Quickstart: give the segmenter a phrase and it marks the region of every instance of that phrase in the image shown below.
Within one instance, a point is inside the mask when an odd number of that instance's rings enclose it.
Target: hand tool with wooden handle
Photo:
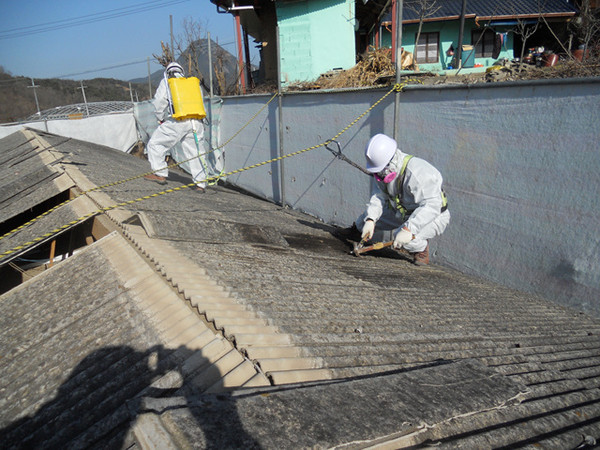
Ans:
[[[364,253],[369,251],[382,249],[386,247],[392,246],[394,241],[393,240],[386,242],[380,242],[373,244],[369,246],[364,246],[363,242],[359,243],[353,243],[353,247],[354,247],[352,252],[355,256],[359,256]]]

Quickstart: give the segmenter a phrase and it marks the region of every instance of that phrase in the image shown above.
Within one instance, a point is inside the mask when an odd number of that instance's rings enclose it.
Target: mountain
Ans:
[[[81,87],[81,81],[52,78],[53,79],[35,79],[35,91],[31,86],[32,82],[31,78],[20,76],[15,77],[0,70],[0,123],[8,123],[24,120],[37,112],[36,94],[41,111],[61,106],[84,103]],[[86,102],[123,101],[131,101],[132,93],[134,101],[141,101],[151,98],[147,83],[131,83],[130,91],[130,83],[126,81],[107,78],[97,78],[83,81]]]
[[[212,65],[214,70],[213,75],[213,88],[215,95],[235,94],[238,81],[238,62],[234,55],[233,55],[211,39],[211,49]],[[176,61],[181,64],[188,76],[198,76],[202,81],[207,90],[209,86],[209,62],[208,39],[201,39],[191,43],[181,56],[178,57]],[[151,73],[150,78],[153,87],[156,87],[163,77],[164,69]],[[145,78],[138,78],[130,80],[133,83],[147,83],[147,77]]]
[[[0,65],[0,123],[7,123],[21,121],[37,112],[36,94],[41,111],[61,106],[84,103],[81,87],[81,81],[54,78],[50,79],[35,79],[35,92],[31,85],[31,78],[20,76],[13,76],[5,72]],[[150,99],[163,76],[163,70],[158,70],[151,75],[152,92],[149,92],[148,77],[139,78],[128,81],[106,78],[96,78],[83,81],[86,102],[123,101],[131,101],[132,95],[135,102]],[[213,75],[213,87],[215,95],[236,94],[238,65],[235,57],[211,40],[212,63],[215,71]],[[208,89],[209,81],[208,40],[202,39],[191,44],[188,49],[176,60],[185,68],[186,72],[204,79],[204,85]],[[189,70],[196,65],[190,63],[190,61],[198,61],[197,69]]]

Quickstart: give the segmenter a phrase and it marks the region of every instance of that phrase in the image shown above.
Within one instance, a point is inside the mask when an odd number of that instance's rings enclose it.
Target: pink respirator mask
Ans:
[[[374,175],[375,179],[380,182],[387,184],[391,183],[397,176],[397,172],[393,171],[390,171],[389,167],[387,165],[384,169]]]

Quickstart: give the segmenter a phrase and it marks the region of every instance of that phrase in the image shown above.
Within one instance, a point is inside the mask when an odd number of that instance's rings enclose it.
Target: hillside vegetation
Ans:
[[[32,79],[21,76],[15,77],[8,73],[0,65],[0,123],[18,122],[26,119],[37,112],[34,90],[31,86]],[[35,79],[36,89],[40,110],[42,111],[60,106],[65,106],[84,102],[80,81],[52,78],[54,79]],[[215,95],[237,95],[238,65],[236,58],[212,40],[211,51],[215,76],[213,82]],[[131,93],[128,81],[105,78],[94,78],[83,82],[87,102],[122,101],[131,101]],[[185,68],[187,75],[199,77],[207,88],[209,81],[205,76],[208,72],[208,40],[198,39],[188,44],[176,60]],[[130,81],[134,102],[150,99],[163,76],[163,68],[151,74],[152,94],[149,90],[147,78],[141,78]]]
[[[37,112],[32,79],[20,76],[14,77],[0,69],[0,123],[16,122],[23,120]],[[80,81],[52,78],[54,79],[35,79],[36,91],[40,110],[42,111],[56,107],[84,102]],[[120,101],[131,101],[129,82],[114,79],[102,78],[95,78],[83,82],[87,102]],[[150,98],[149,91],[147,83],[131,83],[134,101],[142,101]],[[153,84],[153,90],[157,87]]]

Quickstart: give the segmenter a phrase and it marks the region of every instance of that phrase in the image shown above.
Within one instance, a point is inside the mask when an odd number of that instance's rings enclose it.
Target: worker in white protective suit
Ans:
[[[370,139],[365,151],[367,170],[375,176],[376,188],[367,206],[367,210],[357,219],[353,226],[356,233],[359,229],[361,239],[366,242],[372,238],[376,228],[382,231],[392,231],[393,248],[406,251],[413,256],[415,264],[420,265],[429,264],[429,239],[439,235],[444,231],[450,221],[450,214],[447,208],[447,198],[442,189],[443,178],[439,171],[425,160],[405,154],[398,148],[395,140],[383,134],[377,134]]]
[[[205,192],[207,175],[204,161],[200,155],[204,153],[202,144],[204,134],[203,125],[200,120],[190,118],[181,120],[177,120],[172,117],[174,111],[169,89],[168,78],[177,77],[184,77],[184,70],[180,64],[173,62],[166,67],[163,80],[159,84],[152,102],[155,109],[155,113],[159,123],[158,127],[152,135],[147,145],[147,154],[153,173],[144,176],[145,179],[156,182],[163,185],[167,183],[168,169],[165,157],[177,143],[181,142],[184,157],[188,162],[193,180],[196,184],[194,189],[201,193]]]

